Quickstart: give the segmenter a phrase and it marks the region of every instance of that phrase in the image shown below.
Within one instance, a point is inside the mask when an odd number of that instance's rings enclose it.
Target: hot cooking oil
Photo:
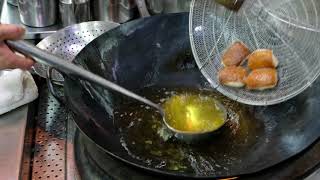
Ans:
[[[175,130],[191,132],[206,132],[215,130],[221,127],[225,123],[226,113],[223,107],[212,97],[204,95],[198,94],[200,93],[187,93],[174,95],[165,101],[163,105],[165,112],[165,119],[168,125],[175,129]]]
[[[162,106],[165,112],[165,119],[167,124],[171,127],[179,131],[198,132],[205,132],[215,130],[221,127],[226,122],[226,111],[222,104],[215,97],[217,94],[213,92],[205,90],[181,88],[157,88],[153,87],[151,88],[145,88],[138,92],[141,95]],[[120,116],[120,118],[129,114],[130,119],[135,119],[144,123],[156,122],[162,124],[162,117],[155,109],[128,98],[124,101],[122,101],[117,112],[123,112]],[[131,112],[133,107],[135,112]]]
[[[248,148],[254,145],[256,139],[264,127],[249,113],[247,107],[235,102],[212,90],[202,90],[194,88],[178,88],[153,86],[147,87],[135,92],[159,104],[164,106],[166,102],[174,101],[179,104],[183,102],[191,105],[198,104],[198,97],[204,101],[205,106],[215,104],[213,101],[220,102],[227,111],[227,122],[224,126],[225,128],[218,135],[213,137],[204,144],[200,145],[192,145],[176,140],[171,132],[166,129],[161,116],[155,109],[132,99],[127,98],[123,96],[124,100],[117,95],[117,100],[116,108],[114,112],[114,121],[119,132],[121,144],[129,156],[154,168],[188,172],[193,172],[193,167],[203,167],[203,164],[216,164],[216,159],[229,163],[233,161],[232,157],[239,157],[241,154],[246,153]],[[179,98],[188,96],[187,101],[183,101]]]

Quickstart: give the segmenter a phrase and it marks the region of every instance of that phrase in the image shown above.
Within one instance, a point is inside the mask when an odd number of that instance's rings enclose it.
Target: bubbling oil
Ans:
[[[206,132],[215,130],[219,128],[224,124],[225,120],[226,113],[223,107],[216,100],[211,97],[197,94],[184,93],[186,94],[181,94],[175,95],[165,101],[163,106],[165,111],[165,119],[168,125],[175,129],[180,131],[197,133],[202,132]]]

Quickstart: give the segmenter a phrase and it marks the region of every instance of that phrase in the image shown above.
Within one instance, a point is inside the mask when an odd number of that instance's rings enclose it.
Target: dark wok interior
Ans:
[[[123,103],[125,98],[117,93],[109,91],[71,77],[66,77],[65,88],[68,104],[74,113],[76,124],[91,140],[111,155],[123,161],[146,170],[167,175],[202,178],[235,176],[253,173],[275,165],[295,155],[305,149],[319,137],[320,133],[319,109],[320,99],[317,95],[320,89],[320,82],[316,81],[311,88],[292,100],[275,106],[263,107],[252,107],[239,104],[228,99],[217,93],[216,97],[238,117],[238,123],[227,126],[221,134],[213,138],[211,142],[199,145],[187,145],[174,140],[167,142],[163,142],[157,137],[157,133],[149,128],[147,123],[137,126],[135,130],[119,131],[121,124],[114,114],[114,110]],[[102,35],[85,47],[75,59],[75,63],[122,86],[139,93],[141,88],[148,86],[161,87],[208,88],[208,84],[199,71],[194,62],[191,52],[188,31],[188,14],[171,14],[138,20],[124,24],[113,30]],[[124,145],[124,141],[128,141],[136,136],[140,138],[152,137],[153,145],[144,147]],[[165,165],[170,165],[169,159],[180,162],[188,168],[180,168],[178,163],[176,170],[157,165],[161,163],[160,159],[168,160]],[[163,156],[150,153],[155,146]],[[178,158],[172,154],[178,154],[175,148],[184,151]]]

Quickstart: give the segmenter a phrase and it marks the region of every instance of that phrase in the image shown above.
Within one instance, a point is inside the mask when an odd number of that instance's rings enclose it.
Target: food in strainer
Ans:
[[[248,47],[241,41],[237,41],[230,46],[225,52],[222,57],[222,63],[225,67],[219,71],[218,76],[219,82],[226,86],[241,88],[240,87],[246,86],[247,89],[252,90],[262,90],[274,88],[278,82],[278,77],[276,69],[279,63],[277,58],[274,55],[272,50],[268,49],[258,49],[251,53]],[[244,60],[248,60],[246,64],[251,71],[247,76],[247,67],[243,67],[240,65],[245,65]]]
[[[225,67],[230,66],[239,66],[246,58],[250,53],[250,51],[248,47],[243,43],[240,41],[236,41],[238,42],[234,42],[225,52],[222,57],[222,63]]]
[[[258,49],[248,56],[248,67],[253,70],[255,69],[264,68],[276,68],[278,65],[278,61],[276,57],[274,55],[272,50],[268,49]]]
[[[277,85],[278,79],[277,73],[276,69],[272,68],[262,68],[260,69],[256,69],[251,72],[245,80],[247,89],[256,90],[264,90],[273,88]]]
[[[218,76],[220,83],[227,86],[234,87],[241,87],[245,86],[245,79],[247,75],[247,73],[246,69],[240,66],[229,66],[231,67],[226,67],[219,71]]]

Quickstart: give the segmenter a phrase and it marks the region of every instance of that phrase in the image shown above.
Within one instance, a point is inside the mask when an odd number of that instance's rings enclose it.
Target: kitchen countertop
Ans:
[[[0,116],[0,179],[11,180],[15,180],[19,179],[20,171],[20,167],[22,159],[24,142],[28,111],[28,106],[26,105],[7,113]]]

